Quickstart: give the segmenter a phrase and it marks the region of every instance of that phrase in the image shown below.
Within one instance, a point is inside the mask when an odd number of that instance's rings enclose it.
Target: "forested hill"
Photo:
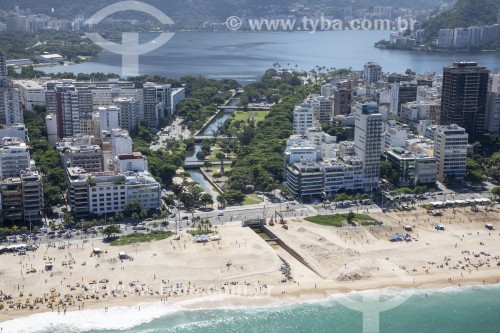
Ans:
[[[458,0],[451,9],[429,19],[424,26],[427,38],[430,39],[437,37],[437,33],[439,29],[450,28],[465,28],[473,26],[479,26],[492,24],[497,22],[497,15],[500,2],[499,0],[494,1],[486,0]]]
[[[309,12],[323,12],[328,15],[342,14],[345,7],[352,7],[353,10],[360,9],[372,10],[374,6],[391,6],[395,8],[406,7],[406,8],[425,9],[436,7],[436,0],[354,0],[350,1],[340,0],[144,0],[143,2],[153,5],[172,17],[175,22],[193,22],[202,23],[209,19],[223,21],[228,17],[233,15],[255,17],[289,14],[292,8],[304,8]],[[30,8],[32,13],[41,13],[60,18],[71,18],[78,14],[83,14],[88,17],[105,6],[118,1],[108,0],[18,0],[0,0],[0,8],[5,11],[13,10],[16,5],[23,9]]]

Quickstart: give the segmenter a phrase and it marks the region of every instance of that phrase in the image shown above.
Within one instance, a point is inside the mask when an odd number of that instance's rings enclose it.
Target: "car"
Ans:
[[[218,216],[224,216],[224,214],[225,213],[221,212],[216,215]]]
[[[190,218],[188,216],[184,216],[183,218],[182,216],[182,220],[187,220]]]
[[[169,215],[170,218],[175,218],[176,216],[176,214],[174,213],[172,213],[170,214]]]

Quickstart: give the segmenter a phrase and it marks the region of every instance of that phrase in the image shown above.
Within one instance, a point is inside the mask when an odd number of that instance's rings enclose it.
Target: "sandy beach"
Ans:
[[[253,231],[237,224],[227,225],[217,228],[222,240],[201,244],[195,243],[193,237],[183,232],[179,240],[168,239],[163,241],[119,247],[113,247],[99,241],[85,243],[66,241],[64,248],[57,242],[52,247],[42,246],[36,251],[23,256],[5,254],[1,256],[0,279],[1,301],[0,322],[43,312],[54,312],[63,316],[68,312],[96,309],[106,312],[108,307],[131,306],[146,302],[165,302],[178,304],[186,309],[228,306],[265,306],[321,299],[337,293],[392,287],[429,289],[456,286],[496,284],[500,275],[500,232],[487,230],[484,223],[491,223],[500,229],[499,211],[470,212],[470,208],[446,209],[443,216],[431,216],[422,208],[409,212],[395,212],[371,215],[384,224],[380,226],[335,228],[313,224],[298,218],[288,220],[288,231],[278,225],[268,227],[274,234],[301,257],[302,263],[282,248],[266,241]],[[412,242],[388,242],[388,236],[398,233],[406,234],[405,225],[413,226]],[[290,270],[290,280],[282,273],[285,260]],[[119,252],[126,252],[131,258],[123,261],[118,258]],[[51,261],[55,267],[50,271],[45,271],[46,261]],[[436,222],[444,225],[445,231],[434,230]],[[99,255],[92,254],[93,247],[98,247],[104,251]]]

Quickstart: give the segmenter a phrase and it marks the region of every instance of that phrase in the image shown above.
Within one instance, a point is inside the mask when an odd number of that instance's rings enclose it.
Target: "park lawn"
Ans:
[[[263,202],[263,200],[255,194],[252,194],[245,196],[244,201],[243,199],[242,205],[251,205],[258,204]]]
[[[255,114],[254,120],[256,124],[264,120],[266,116],[271,112],[269,111],[236,111],[234,114],[233,121],[239,121],[237,120],[245,121],[249,120],[249,118],[251,114]]]
[[[333,215],[322,215],[307,217],[304,219],[313,223],[322,225],[338,227],[344,227],[347,223],[347,214],[337,214]],[[355,214],[353,221],[359,223],[364,226],[371,225],[375,224],[376,220],[369,216],[365,214]]]
[[[211,154],[207,157],[207,161],[208,160],[211,162],[219,161],[216,156],[218,154],[216,153],[222,152],[220,146],[217,144],[211,148]],[[226,160],[234,158],[234,153],[232,153],[226,156]]]
[[[121,236],[117,239],[112,241],[110,244],[112,246],[120,246],[129,245],[137,243],[144,243],[154,241],[158,241],[166,239],[175,234],[170,231],[153,231],[146,234],[140,233],[132,234]]]

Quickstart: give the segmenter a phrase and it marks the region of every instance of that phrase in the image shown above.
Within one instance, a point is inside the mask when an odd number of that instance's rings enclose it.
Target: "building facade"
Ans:
[[[471,137],[475,137],[485,132],[486,128],[486,108],[488,87],[489,71],[484,67],[480,66],[475,62],[456,62],[452,66],[444,67],[441,107],[440,124],[445,125],[456,124],[464,128]]]
[[[366,190],[370,190],[378,188],[380,177],[380,159],[383,137],[383,120],[376,103],[370,103],[360,104],[358,103],[355,108],[356,125],[355,126],[355,150],[356,154],[361,160],[363,164],[364,174],[364,185]]]
[[[468,136],[465,129],[455,124],[436,127],[434,140],[435,148],[435,155],[438,166],[438,173],[437,177],[440,182],[443,182],[464,179],[466,172],[466,162],[467,158]]]
[[[372,85],[376,83],[382,79],[382,67],[378,64],[374,62],[369,62],[364,65],[363,75],[363,79],[366,81],[367,85]]]

